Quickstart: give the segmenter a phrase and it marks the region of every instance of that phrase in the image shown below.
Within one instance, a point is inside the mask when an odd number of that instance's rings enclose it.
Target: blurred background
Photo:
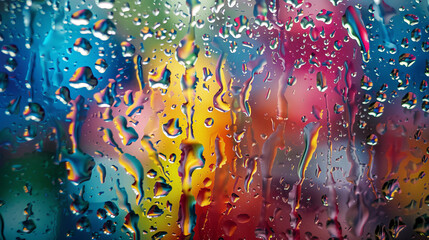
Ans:
[[[427,178],[429,151],[428,136],[429,25],[427,1],[255,0],[160,1],[156,0],[57,0],[0,1],[0,172],[0,239],[396,239],[426,239],[429,235],[429,195]]]

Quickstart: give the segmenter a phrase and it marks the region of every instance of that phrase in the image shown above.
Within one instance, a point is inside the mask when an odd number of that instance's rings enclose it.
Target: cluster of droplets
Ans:
[[[316,74],[314,83],[319,93],[325,93],[326,109],[313,104],[311,114],[300,118],[305,124],[311,116],[315,118],[303,127],[303,151],[298,156],[299,161],[294,169],[299,180],[283,189],[290,190],[283,202],[289,204],[290,226],[284,235],[291,239],[300,239],[301,215],[306,196],[303,192],[305,184],[314,184],[308,170],[318,161],[319,133],[324,134],[323,122],[327,121],[329,155],[332,154],[330,111],[338,118],[342,118],[347,144],[344,148],[350,170],[346,179],[352,186],[347,204],[346,218],[355,235],[361,236],[369,213],[360,184],[360,166],[365,164],[369,185],[381,202],[394,201],[401,192],[399,177],[386,176],[378,192],[374,175],[375,149],[382,144],[387,127],[380,125],[372,134],[362,119],[359,127],[365,130],[362,145],[367,147],[369,162],[364,164],[358,156],[357,134],[354,124],[361,110],[371,116],[380,119],[388,114],[385,105],[394,102],[399,95],[400,104],[406,111],[413,110],[421,103],[421,111],[429,112],[428,82],[424,79],[417,81],[412,72],[404,73],[418,64],[423,56],[407,49],[410,43],[407,37],[401,40],[401,52],[387,32],[389,20],[397,12],[383,1],[369,5],[369,21],[380,23],[384,45],[373,48],[372,25],[363,17],[361,4],[345,6],[341,20],[347,34],[344,38],[334,38],[335,30],[330,35],[325,32],[336,19],[338,12],[329,8],[316,11],[317,15],[304,15],[304,8],[311,8],[311,4],[298,0],[285,0],[286,11],[296,10],[296,16],[281,22],[279,1],[266,2],[261,0],[253,1],[253,17],[246,16],[244,11],[233,17],[218,19],[224,12],[242,4],[232,0],[216,2],[206,20],[199,16],[203,4],[197,0],[186,1],[188,11],[184,11],[179,4],[164,3],[165,13],[169,14],[172,8],[176,17],[189,18],[189,24],[179,20],[173,28],[167,27],[170,16],[160,22],[156,20],[161,11],[157,8],[153,8],[154,25],[148,23],[149,14],[141,14],[133,18],[131,4],[107,0],[95,0],[98,10],[90,6],[70,13],[70,2],[66,3],[67,20],[53,21],[56,27],[49,31],[41,48],[41,56],[29,56],[25,86],[30,92],[22,117],[31,124],[24,127],[23,139],[28,142],[37,138],[38,130],[34,124],[53,121],[53,100],[37,102],[36,82],[33,77],[35,59],[40,58],[43,71],[43,92],[54,97],[69,113],[64,117],[67,127],[55,126],[58,160],[65,164],[70,182],[80,187],[80,194],[70,193],[70,212],[78,216],[75,228],[79,231],[91,231],[93,225],[88,194],[84,198],[86,181],[92,181],[93,170],[97,169],[101,184],[109,183],[109,165],[118,173],[117,163],[131,179],[131,185],[121,187],[118,178],[115,187],[117,198],[105,204],[94,213],[102,223],[101,232],[108,236],[117,233],[118,217],[124,210],[125,214],[121,230],[134,239],[141,239],[139,219],[144,215],[153,223],[173,210],[169,200],[165,205],[154,199],[171,198],[176,174],[181,179],[181,193],[177,221],[183,238],[194,237],[198,221],[209,221],[199,214],[197,207],[217,206],[211,192],[222,192],[227,186],[212,186],[209,176],[196,187],[194,181],[198,169],[206,168],[207,147],[195,138],[194,128],[198,123],[195,111],[203,100],[198,91],[200,86],[212,96],[210,112],[231,114],[231,124],[224,127],[230,133],[225,137],[220,133],[212,139],[216,163],[209,166],[216,179],[231,175],[237,179],[223,214],[227,217],[245,197],[244,193],[257,195],[255,182],[262,178],[262,187],[263,208],[256,232],[256,237],[267,238],[274,236],[270,225],[282,210],[275,208],[274,217],[266,217],[271,205],[272,173],[279,149],[290,151],[285,145],[290,114],[286,95],[300,86],[298,72],[309,66],[309,74]],[[330,79],[332,66],[336,64],[335,57],[347,49],[349,37],[359,45],[365,68],[373,63],[374,49],[396,56],[387,62],[391,65],[396,65],[389,75],[396,84],[387,81],[382,83],[365,72],[360,79],[361,92],[355,83],[356,73],[349,58],[338,69],[337,79]],[[255,93],[261,82],[268,85],[271,81],[278,81],[276,117],[271,118],[272,132],[269,136],[260,134],[264,141],[260,155],[256,141],[249,143],[247,139],[253,133],[247,124],[257,119],[260,110],[254,102]],[[327,231],[332,238],[343,239],[338,207],[334,169],[330,161],[325,184],[330,193],[321,195],[321,204],[328,209]],[[331,59],[323,61],[319,49],[314,44],[310,54],[290,58],[294,64],[286,65],[285,60],[292,51],[286,48],[287,42],[293,40],[294,24],[316,45],[324,39],[325,46],[333,40],[333,52],[327,54]],[[86,124],[88,111],[99,109],[88,122],[99,121],[109,127],[99,127],[98,131],[103,141],[116,155],[95,151],[94,157],[83,150],[81,133]],[[11,76],[17,68],[18,47],[10,43],[2,47],[1,52],[7,58],[4,67],[8,73],[0,72],[0,93],[8,92],[16,78]],[[46,57],[58,53],[63,42],[70,44],[67,54],[85,59],[74,71],[68,82],[63,82],[58,59],[52,60]],[[402,14],[404,23],[414,28],[409,30],[411,44],[418,43],[423,53],[429,52],[429,44],[423,37],[421,26],[423,20],[414,14]],[[142,41],[139,50],[136,38],[130,35],[116,47],[109,44],[122,30],[113,13],[131,21],[134,26],[144,25],[139,32]],[[172,142],[179,140],[181,154],[177,172],[170,172],[170,166],[176,163],[176,154],[166,155],[158,150],[165,142],[157,140],[156,127]],[[233,218],[219,219],[224,236],[237,237],[237,227],[253,221],[248,213],[242,213]],[[25,37],[27,48],[34,46],[32,16],[42,4],[37,1],[28,1],[25,5]],[[375,236],[383,240],[389,234],[396,238],[405,227],[402,217],[391,218],[388,226],[376,225]],[[182,117],[170,115],[159,106],[172,96],[182,96]],[[103,46],[120,49],[120,57],[127,64],[134,64],[134,69],[123,68],[109,61],[117,57],[113,50],[111,59],[105,55]],[[36,228],[32,215],[32,205],[28,203],[21,232],[30,233]],[[240,58],[240,52],[249,53],[249,59],[238,63],[239,74],[228,73],[226,65],[231,65],[231,55]],[[424,214],[416,217],[413,231],[427,236],[428,216]],[[80,28],[81,36],[65,41],[60,25],[69,20],[71,30]],[[5,113],[9,115],[19,114],[22,97],[18,96],[8,102]],[[207,33],[201,34],[206,59],[198,61],[200,52],[197,29],[214,30],[214,35]],[[149,52],[150,40],[158,41],[162,54],[142,57],[140,53]],[[282,74],[273,74],[267,52],[279,62],[283,61]],[[144,129],[140,130],[138,114],[146,116],[148,105],[153,113]],[[216,129],[217,118],[204,115],[203,126],[208,130]],[[261,45],[257,42],[263,29],[277,32]],[[151,225],[152,239],[160,239],[170,234]],[[138,90],[125,89],[130,71],[137,82]],[[205,61],[219,52],[214,74]],[[339,94],[343,99],[328,107],[331,90]],[[167,47],[163,43],[172,43],[186,26],[188,31],[178,43]],[[141,154],[129,150],[137,146],[150,164],[150,168]],[[106,79],[117,66],[120,72],[118,76]],[[107,156],[115,160],[114,164],[99,161]],[[90,57],[98,53],[100,57],[89,66]],[[184,67],[183,74],[178,74],[176,62]],[[236,167],[245,169],[245,173],[237,177]],[[112,10],[106,18],[99,17],[104,10]],[[201,82],[197,62],[203,64]],[[239,181],[244,187],[244,191],[235,191]],[[268,88],[265,99],[269,99],[274,89]],[[229,160],[226,152],[232,149],[234,158]],[[426,62],[425,76],[429,76],[429,61]],[[156,65],[156,60],[164,57],[169,59]],[[25,191],[31,194],[31,185],[25,185]],[[177,82],[182,91],[173,92]],[[392,147],[388,154],[395,155],[396,148]],[[317,179],[322,172],[318,162]],[[343,1],[332,1],[332,5],[337,6]],[[418,165],[410,165],[409,169],[418,168],[423,162]],[[405,209],[411,209],[416,204],[412,202]],[[362,106],[357,102],[362,92]],[[422,171],[416,180],[425,178]],[[151,198],[146,195],[150,184]],[[135,201],[128,201],[129,196],[135,196]],[[93,232],[93,238],[98,238],[98,232]],[[144,65],[149,65],[151,70],[144,69]],[[78,91],[82,94],[72,98]]]

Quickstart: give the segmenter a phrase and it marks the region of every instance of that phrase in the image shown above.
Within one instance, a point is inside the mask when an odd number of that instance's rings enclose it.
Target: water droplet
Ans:
[[[214,122],[213,118],[206,118],[204,122],[205,126],[208,127],[212,127],[214,123]]]
[[[103,225],[103,233],[107,235],[111,235],[115,233],[116,231],[116,224],[111,220],[107,220]]]
[[[70,195],[71,200],[72,198],[72,202],[70,205],[70,209],[72,212],[72,213],[76,215],[83,214],[86,212],[89,206],[89,202],[84,200],[83,197],[84,191],[85,193],[85,189],[83,186],[79,194],[80,195],[74,194],[74,193]]]
[[[25,120],[30,121],[28,120],[32,120],[38,122],[43,121],[43,120],[45,116],[45,112],[41,105],[37,103],[30,102],[25,108],[23,113]]]
[[[18,65],[17,61],[13,58],[8,58],[4,66],[5,69],[10,72],[14,72],[16,69]]]
[[[84,66],[86,67],[81,67],[77,68],[73,75],[69,80],[70,86],[76,88],[76,89],[83,88],[90,90],[94,89],[97,85],[98,81],[94,76],[90,67]]]
[[[28,219],[22,222],[22,232],[27,233],[32,233],[36,228],[36,226],[34,220],[30,219]]]
[[[385,198],[390,201],[391,199],[392,201],[396,193],[400,193],[401,192],[398,180],[396,179],[392,179],[390,180],[385,182],[382,187],[382,192]]]
[[[171,72],[167,67],[167,65],[159,71],[158,69],[151,69],[153,70],[149,72],[148,76],[149,86],[152,88],[156,88],[167,89],[170,85],[170,78]]]
[[[374,134],[369,135],[366,139],[366,143],[369,145],[373,146],[377,144],[378,142],[378,137]]]
[[[152,240],[160,240],[165,237],[168,233],[165,231],[160,231],[156,233],[152,236]]]
[[[414,29],[413,29],[411,33],[411,40],[415,42],[421,41],[420,40],[422,36],[422,33],[420,29],[418,28]]]
[[[413,14],[407,14],[405,15],[404,16],[404,21],[408,24],[412,26],[418,24],[419,22],[419,17]]]
[[[73,13],[70,20],[71,23],[78,26],[83,25],[88,25],[89,23],[89,21],[92,16],[93,15],[91,11],[87,9],[82,9]]]
[[[73,49],[78,52],[84,56],[86,56],[90,54],[90,49],[91,51],[92,47],[90,43],[87,39],[83,38],[77,38],[73,45]]]
[[[122,42],[121,43],[122,53],[123,57],[132,57],[134,55],[135,51],[135,47],[131,43],[124,41]]]
[[[315,27],[315,23],[314,22],[310,16],[306,16],[302,18],[300,24],[302,29],[313,28]]]
[[[337,114],[343,113],[344,111],[344,106],[339,104],[335,104],[334,107],[334,112]]]
[[[79,219],[76,223],[76,229],[80,231],[89,231],[91,226],[89,218],[85,216],[84,216],[80,218]]]
[[[154,186],[154,198],[158,198],[167,196],[169,194],[172,189],[172,187],[168,184],[164,182],[161,181],[157,181]]]
[[[357,41],[362,50],[363,56],[363,60],[368,63],[370,56],[370,46],[369,41],[368,34],[364,25],[360,11],[355,6],[348,6],[346,11],[342,18],[342,24],[348,31],[349,36]]]
[[[408,53],[405,53],[399,56],[399,64],[403,66],[409,67],[414,64],[414,63],[416,59],[417,58],[413,55]]]
[[[98,72],[103,73],[107,70],[108,65],[105,59],[99,58],[101,59],[97,59],[95,63],[95,68]]]
[[[375,102],[371,104],[368,109],[369,110],[368,114],[375,117],[379,117],[383,114],[384,110],[384,105],[382,103],[378,102]]]
[[[126,118],[120,115],[120,116],[115,117],[113,121],[117,130],[118,130],[120,138],[121,138],[123,145],[127,146],[131,144],[137,140],[138,139],[138,135],[135,129],[131,127],[127,127],[127,122]]]
[[[110,201],[106,201],[104,205],[104,209],[106,210],[108,216],[112,218],[114,218],[119,215],[119,210],[116,204]]]
[[[361,88],[365,90],[370,90],[373,86],[373,82],[370,78],[365,75],[364,75],[361,80]]]
[[[328,88],[327,83],[326,77],[321,73],[323,72],[318,72],[317,75],[317,87],[320,92],[324,92]]]
[[[1,52],[4,54],[8,55],[12,57],[16,57],[18,53],[18,48],[17,46],[13,44],[8,44],[10,45],[5,45],[1,48]]]
[[[389,230],[392,235],[393,238],[397,238],[399,234],[406,226],[404,222],[403,222],[401,217],[397,216],[396,217],[390,220],[389,226]]]
[[[115,0],[96,0],[96,3],[99,8],[106,9],[112,9],[114,6]]]
[[[97,215],[98,219],[103,220],[107,217],[107,211],[103,208],[101,208],[97,210]]]
[[[116,28],[114,24],[111,20],[107,19],[102,19],[94,23],[93,30],[93,35],[98,38],[104,41],[108,40],[112,35],[116,35]]]
[[[332,21],[333,12],[329,11],[325,9],[323,9],[316,15],[316,19],[323,22],[327,24],[330,24]]]
[[[4,92],[6,89],[9,83],[9,79],[7,74],[2,72],[0,72],[0,92]]]
[[[413,92],[409,92],[403,96],[401,103],[402,107],[406,108],[407,109],[412,109],[416,106],[417,102],[417,96]]]
[[[154,218],[159,217],[165,212],[156,205],[154,205],[151,207],[150,208],[147,213],[147,217],[150,218]]]

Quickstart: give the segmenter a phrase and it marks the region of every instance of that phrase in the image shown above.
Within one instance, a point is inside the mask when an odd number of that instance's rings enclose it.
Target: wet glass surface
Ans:
[[[425,0],[402,1],[384,0],[365,1],[349,0],[98,0],[18,0],[0,2],[0,239],[345,239],[426,239],[429,235],[429,197],[427,172],[429,168],[429,89],[429,2]]]

